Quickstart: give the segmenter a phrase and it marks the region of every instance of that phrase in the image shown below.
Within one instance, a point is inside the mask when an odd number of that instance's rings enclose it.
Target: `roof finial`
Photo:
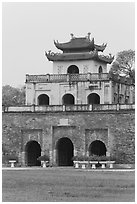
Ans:
[[[74,38],[74,34],[73,33],[69,34],[71,35],[71,39],[73,39]]]
[[[89,31],[88,33],[88,39],[90,39],[90,37],[91,33]]]

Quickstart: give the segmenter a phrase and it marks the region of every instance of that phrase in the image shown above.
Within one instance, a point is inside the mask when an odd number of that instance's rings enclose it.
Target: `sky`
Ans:
[[[2,7],[2,85],[10,85],[14,87],[24,86],[26,74],[43,74],[52,73],[52,62],[48,61],[45,55],[45,51],[51,50],[55,52],[62,52],[56,48],[53,41],[57,40],[60,42],[68,42],[70,39],[70,33],[73,33],[75,37],[85,37],[89,31],[91,34],[91,38],[94,37],[96,45],[97,44],[107,43],[107,47],[105,50],[104,54],[110,54],[115,55],[121,51],[130,49],[135,50],[135,7],[134,2],[74,2],[23,2],[3,2]]]

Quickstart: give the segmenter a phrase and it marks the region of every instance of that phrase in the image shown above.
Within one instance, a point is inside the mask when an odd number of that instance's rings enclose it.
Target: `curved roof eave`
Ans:
[[[57,48],[63,51],[68,50],[82,49],[80,50],[85,49],[93,50],[94,48],[94,38],[92,38],[92,41],[86,38],[73,38],[75,39],[71,39],[69,42],[65,43],[59,43],[57,40],[57,43],[54,39],[54,43]]]
[[[46,53],[46,55],[49,61],[67,61],[82,60],[91,60],[91,59],[93,60],[100,61],[102,62],[111,64],[114,58],[112,56],[111,58],[109,57],[110,58],[103,56],[96,54],[98,53],[78,54],[74,54],[68,55],[60,54],[50,53]]]
[[[103,52],[105,49],[107,45],[107,43],[105,44],[99,45],[95,44],[94,46],[97,51],[99,51]]]

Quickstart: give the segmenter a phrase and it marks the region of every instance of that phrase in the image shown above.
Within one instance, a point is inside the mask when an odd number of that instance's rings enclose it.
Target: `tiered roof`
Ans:
[[[106,44],[98,45],[94,44],[94,38],[91,39],[93,40],[91,40],[86,37],[82,38],[72,38],[69,42],[65,43],[61,43],[54,41],[55,46],[59,49],[63,51],[63,53],[79,52],[81,51],[82,52],[87,52],[95,50],[100,51],[102,51],[103,52],[106,46]]]
[[[94,43],[94,39],[93,37],[91,41],[90,38],[90,33],[88,33],[88,36],[84,37],[76,38],[72,33],[71,36],[72,37],[70,41],[65,43],[59,43],[58,41],[54,41],[55,46],[62,51],[64,52],[62,53],[54,53],[50,51],[47,53],[46,54],[47,57],[49,61],[64,61],[79,60],[83,60],[92,59],[106,63],[111,63],[113,60],[115,58],[110,55],[109,56],[99,55],[98,52],[103,52],[107,45],[107,44],[98,45]]]

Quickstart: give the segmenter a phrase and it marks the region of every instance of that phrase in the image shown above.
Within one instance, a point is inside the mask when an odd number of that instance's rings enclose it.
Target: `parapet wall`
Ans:
[[[78,104],[76,105],[52,105],[44,106],[32,105],[20,106],[16,106],[4,107],[3,105],[3,112],[37,112],[35,113],[44,112],[67,112],[82,112],[105,111],[119,111],[128,110],[126,111],[134,110],[135,108],[135,104]]]
[[[91,111],[83,112],[42,112],[3,112],[3,135],[2,140],[5,151],[9,152],[14,151],[18,154],[21,163],[25,162],[24,154],[25,150],[25,145],[31,140],[35,140],[39,142],[41,146],[42,153],[46,153],[50,155],[51,162],[56,164],[56,157],[55,153],[57,149],[57,143],[60,138],[65,137],[69,138],[72,142],[74,146],[74,155],[81,154],[88,154],[88,150],[90,145],[92,141],[97,140],[101,140],[105,144],[107,149],[107,153],[117,158],[117,162],[124,163],[134,163],[135,149],[135,117],[134,110],[123,110],[119,111],[115,111],[89,112]]]

